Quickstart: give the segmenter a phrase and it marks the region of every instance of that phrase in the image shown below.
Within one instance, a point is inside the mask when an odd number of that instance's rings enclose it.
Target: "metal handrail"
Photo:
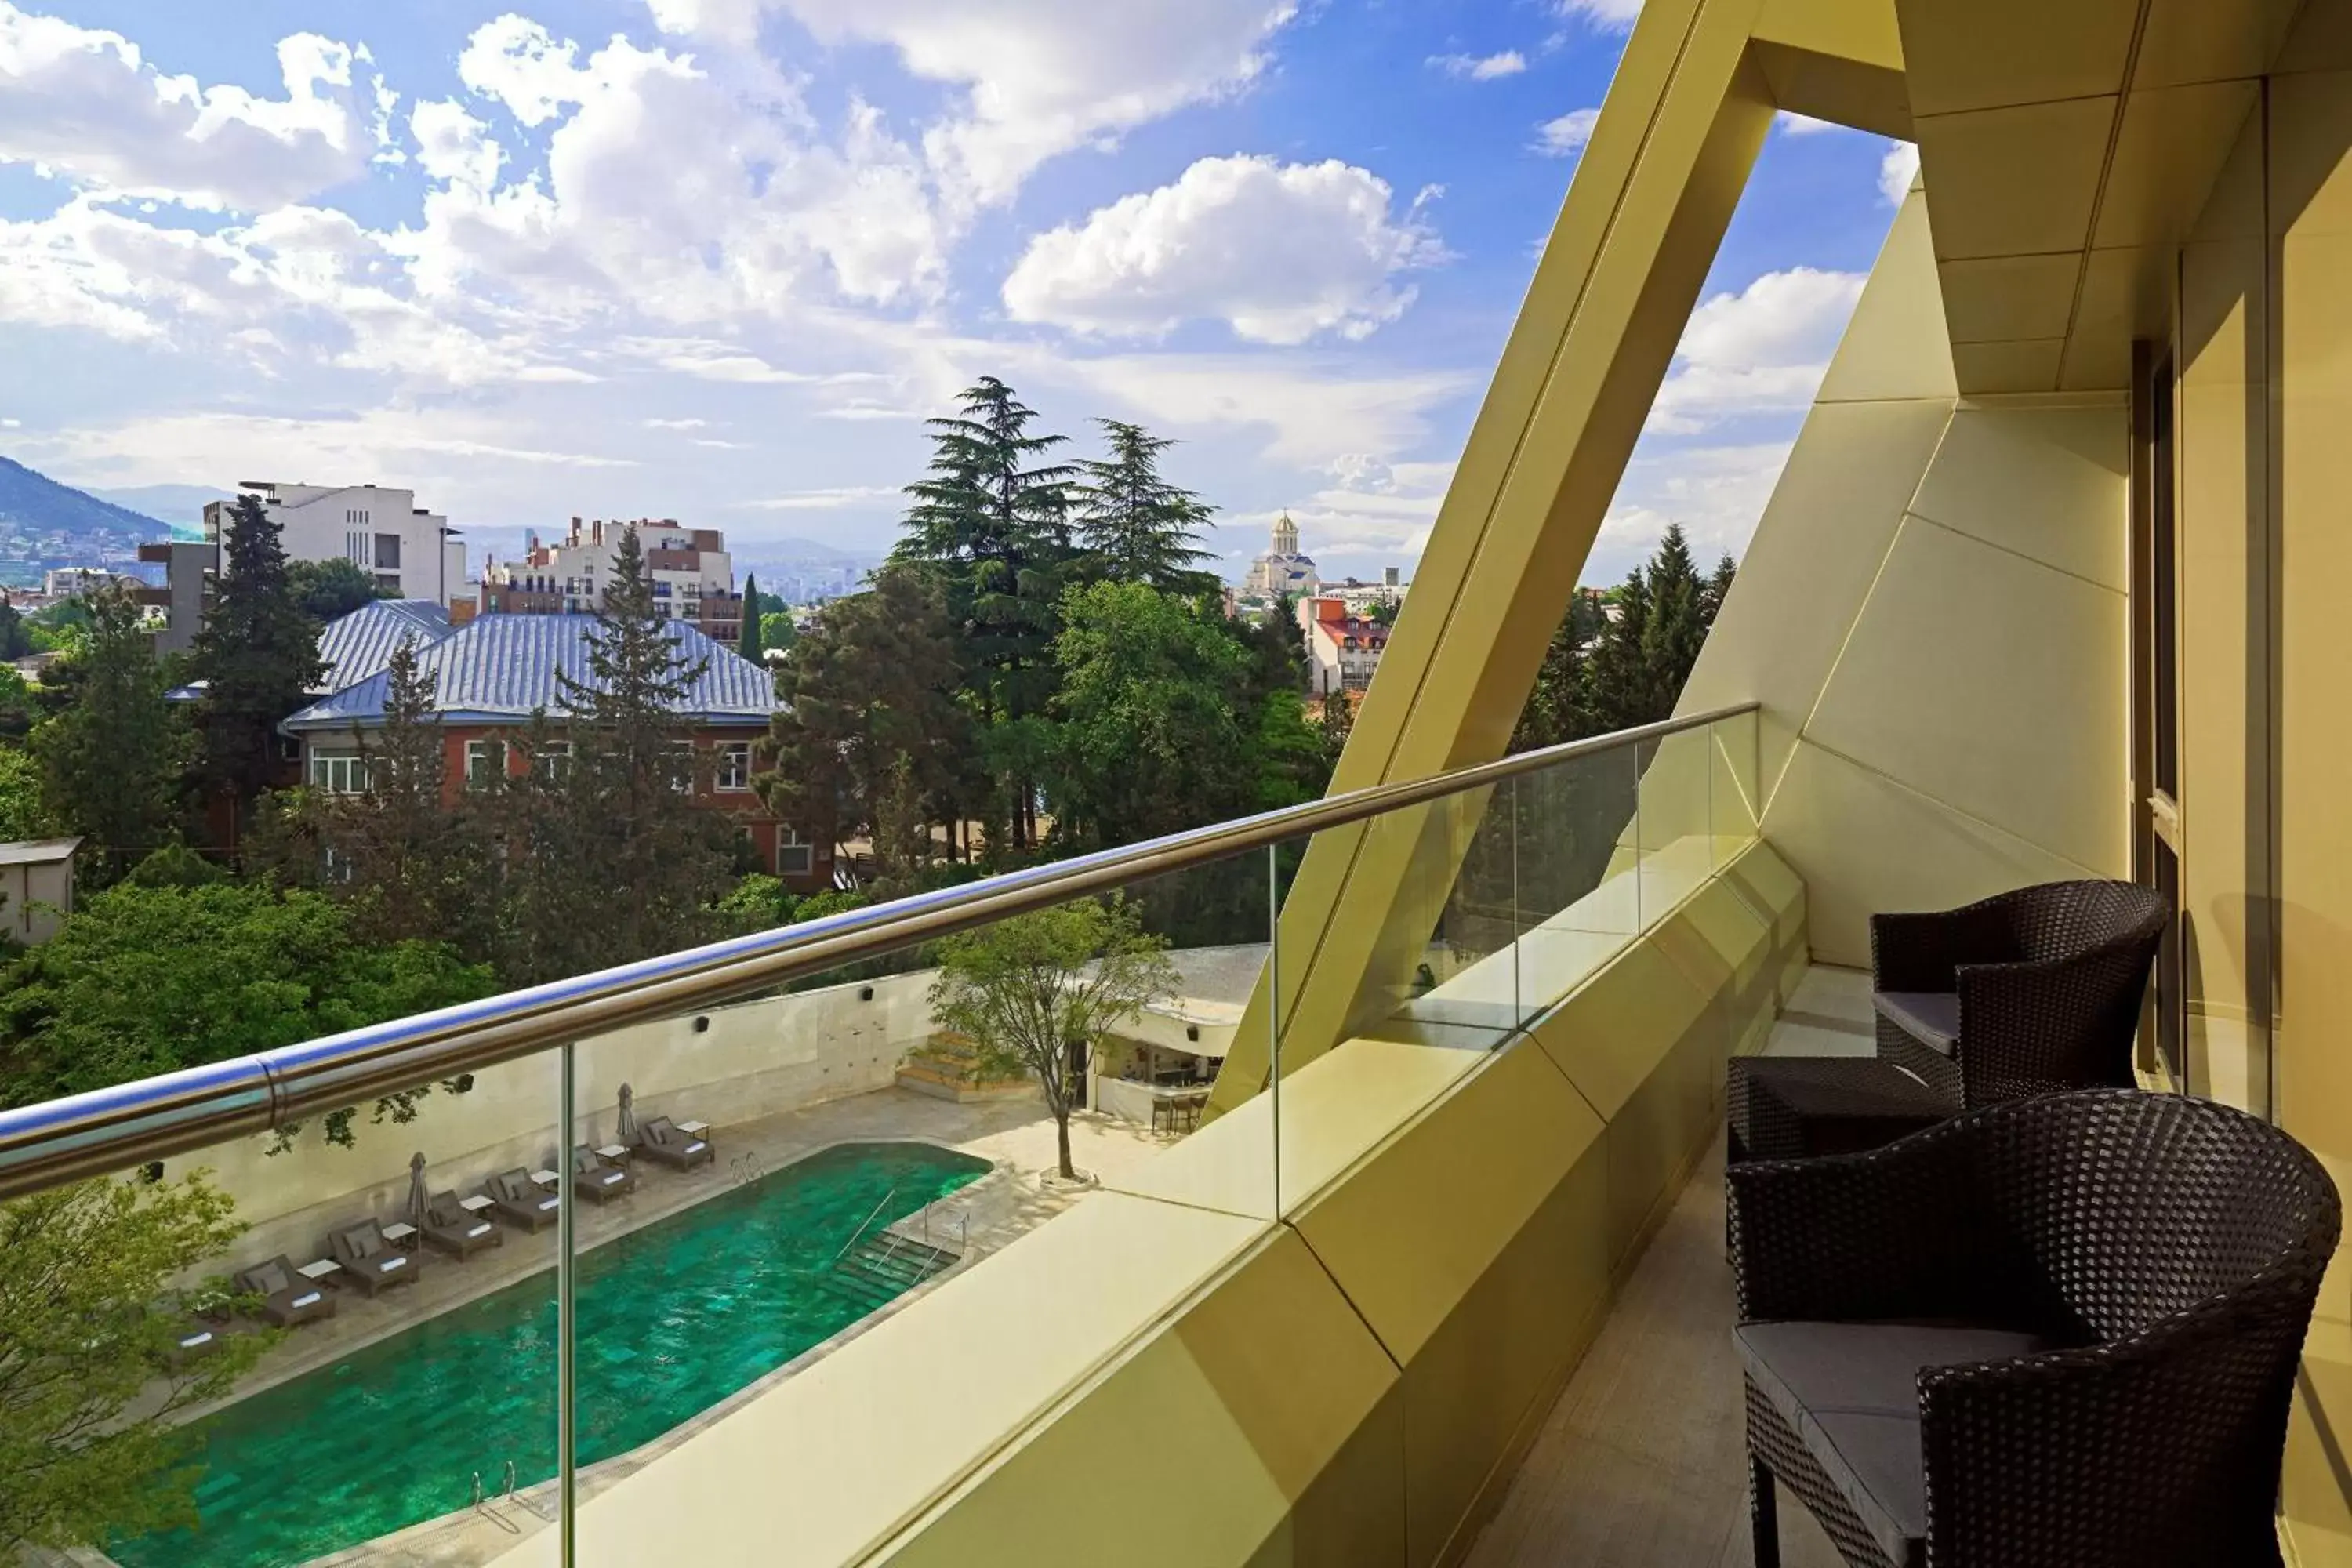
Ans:
[[[874,958],[1023,913],[1478,788],[1571,760],[1696,730],[1758,710],[1752,700],[1416,779],[1379,785],[662,956],[269,1050],[0,1113],[0,1198],[142,1163],[636,1024],[702,1009],[807,975]]]
[[[896,1195],[898,1189],[895,1185],[877,1203],[836,1253],[831,1266],[837,1266],[866,1232],[882,1211]]]

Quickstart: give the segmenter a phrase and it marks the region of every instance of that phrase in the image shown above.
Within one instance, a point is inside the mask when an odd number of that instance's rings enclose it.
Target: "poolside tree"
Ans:
[[[0,1559],[23,1547],[102,1547],[109,1538],[193,1523],[196,1449],[176,1417],[185,1407],[225,1395],[268,1342],[264,1335],[221,1335],[211,1354],[175,1367],[173,1355],[204,1290],[173,1288],[170,1282],[224,1251],[242,1230],[228,1195],[195,1176],[163,1184],[99,1178],[0,1204]]]
[[[1143,929],[1135,908],[1116,894],[1107,901],[1088,899],[1009,919],[940,942],[940,973],[929,994],[935,1022],[971,1039],[983,1074],[1034,1076],[1056,1124],[1060,1175],[1076,1180],[1067,1125],[1093,1058],[1110,1032],[1175,991],[1180,976],[1165,952],[1166,939]]]

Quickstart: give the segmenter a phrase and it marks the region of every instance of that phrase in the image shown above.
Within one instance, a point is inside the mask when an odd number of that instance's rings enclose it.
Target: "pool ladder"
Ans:
[[[734,1157],[730,1163],[730,1179],[735,1185],[746,1184],[765,1175],[764,1164],[757,1152],[747,1152]]]
[[[486,1494],[481,1471],[473,1472],[471,1506],[473,1510],[509,1533],[520,1534],[520,1528],[500,1512]],[[518,1494],[518,1468],[514,1460],[509,1458],[504,1465],[504,1486],[495,1502],[509,1504],[541,1518],[538,1509]]]

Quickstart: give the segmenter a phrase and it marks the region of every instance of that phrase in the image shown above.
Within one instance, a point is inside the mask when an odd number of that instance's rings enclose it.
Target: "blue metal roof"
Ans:
[[[518,723],[541,709],[552,719],[565,716],[562,674],[583,685],[594,685],[589,668],[590,633],[599,619],[583,615],[488,614],[450,633],[418,655],[419,668],[436,679],[436,712],[443,722]],[[671,621],[665,627],[687,663],[707,666],[679,709],[681,716],[705,724],[763,727],[779,706],[771,673],[694,628]],[[291,715],[280,727],[289,732],[374,726],[382,722],[389,677],[380,669]]]
[[[315,691],[323,694],[340,691],[385,669],[399,643],[405,637],[420,651],[453,635],[447,609],[430,600],[378,600],[334,620],[324,628],[320,640],[320,655],[327,671]]]

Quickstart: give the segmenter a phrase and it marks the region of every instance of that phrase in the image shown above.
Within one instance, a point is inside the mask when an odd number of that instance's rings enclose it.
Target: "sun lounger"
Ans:
[[[423,1259],[416,1255],[399,1251],[384,1236],[379,1223],[372,1218],[339,1228],[332,1237],[334,1257],[346,1279],[372,1298],[386,1288],[413,1282],[423,1271]]]
[[[334,1316],[336,1299],[320,1283],[304,1277],[287,1258],[280,1256],[235,1275],[234,1283],[240,1293],[259,1298],[258,1310],[268,1322],[282,1328]]]
[[[573,1156],[573,1181],[576,1193],[602,1204],[633,1191],[635,1184],[635,1175],[627,1168],[608,1163],[584,1144],[574,1149]]]
[[[498,1218],[532,1232],[558,1222],[560,1203],[557,1195],[534,1183],[525,1170],[520,1167],[495,1175],[484,1185],[484,1194],[491,1199]]]
[[[665,1117],[653,1117],[640,1124],[635,1150],[641,1156],[650,1158],[681,1171],[715,1161],[715,1152],[708,1137],[688,1135]]]
[[[173,1327],[173,1342],[165,1354],[166,1364],[174,1371],[181,1370],[194,1363],[217,1352],[221,1347],[224,1332],[220,1327],[192,1313]]]
[[[487,1215],[477,1215],[463,1207],[455,1191],[445,1191],[431,1198],[421,1230],[425,1241],[462,1260],[478,1251],[502,1245],[503,1234]]]

